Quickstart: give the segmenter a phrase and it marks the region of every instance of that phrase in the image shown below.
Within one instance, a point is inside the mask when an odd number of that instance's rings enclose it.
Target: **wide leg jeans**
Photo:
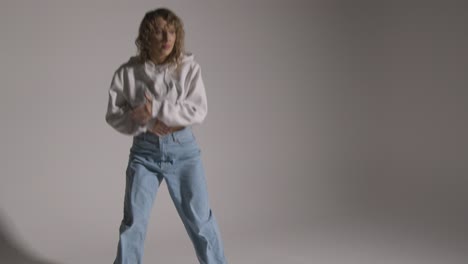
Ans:
[[[159,137],[153,133],[147,132],[134,137],[126,172],[126,182],[123,218],[119,230],[119,239],[117,253],[114,264],[142,264],[144,244],[151,209],[161,182],[165,180],[172,200],[193,245],[199,264],[226,264],[222,240],[217,222],[209,203],[205,174],[200,155],[200,149],[190,126],[178,131]]]

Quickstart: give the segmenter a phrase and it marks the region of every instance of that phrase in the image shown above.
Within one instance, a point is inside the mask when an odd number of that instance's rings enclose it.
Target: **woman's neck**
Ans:
[[[164,56],[152,56],[154,55],[150,56],[150,60],[156,65],[164,64],[167,60],[168,56],[162,57]]]

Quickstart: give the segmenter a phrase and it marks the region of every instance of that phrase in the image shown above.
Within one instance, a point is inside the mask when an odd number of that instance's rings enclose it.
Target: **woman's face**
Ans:
[[[172,51],[173,50],[176,38],[176,30],[174,25],[169,24],[161,17],[157,17],[155,22],[156,28],[152,41],[152,53],[151,55],[152,59],[159,63],[163,62]]]

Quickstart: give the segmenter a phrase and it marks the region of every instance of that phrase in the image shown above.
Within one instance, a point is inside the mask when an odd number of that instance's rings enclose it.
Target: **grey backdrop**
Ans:
[[[134,41],[140,21],[146,11],[163,5],[174,10],[185,22],[187,47],[201,64],[208,97],[209,113],[203,125],[194,127],[202,151],[212,208],[219,222],[228,261],[233,263],[466,263],[468,255],[467,223],[468,149],[467,131],[468,98],[467,7],[462,1],[438,1],[444,4],[435,4],[430,1],[259,1],[90,1],[46,1],[2,0],[0,8],[1,151],[0,220],[0,263],[111,263],[115,255],[123,204],[124,174],[131,138],[117,133],[104,120],[108,90],[114,69],[136,52]],[[153,209],[146,242],[145,263],[196,263],[195,254],[163,183]]]

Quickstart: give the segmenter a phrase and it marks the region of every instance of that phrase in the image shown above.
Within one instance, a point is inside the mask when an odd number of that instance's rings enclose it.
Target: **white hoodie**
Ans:
[[[188,126],[201,123],[207,114],[207,101],[204,84],[202,79],[200,66],[194,59],[193,54],[187,53],[183,55],[181,63],[177,66],[168,64],[160,65],[155,65],[152,61],[140,62],[136,56],[132,57],[115,71],[109,90],[109,98],[107,111],[105,119],[108,124],[121,133],[134,136],[146,131],[155,123],[156,119],[160,120],[168,126]],[[132,109],[141,104],[144,97],[145,90],[149,91],[153,97],[152,110],[152,118],[146,125],[142,126],[133,121],[130,115]]]

